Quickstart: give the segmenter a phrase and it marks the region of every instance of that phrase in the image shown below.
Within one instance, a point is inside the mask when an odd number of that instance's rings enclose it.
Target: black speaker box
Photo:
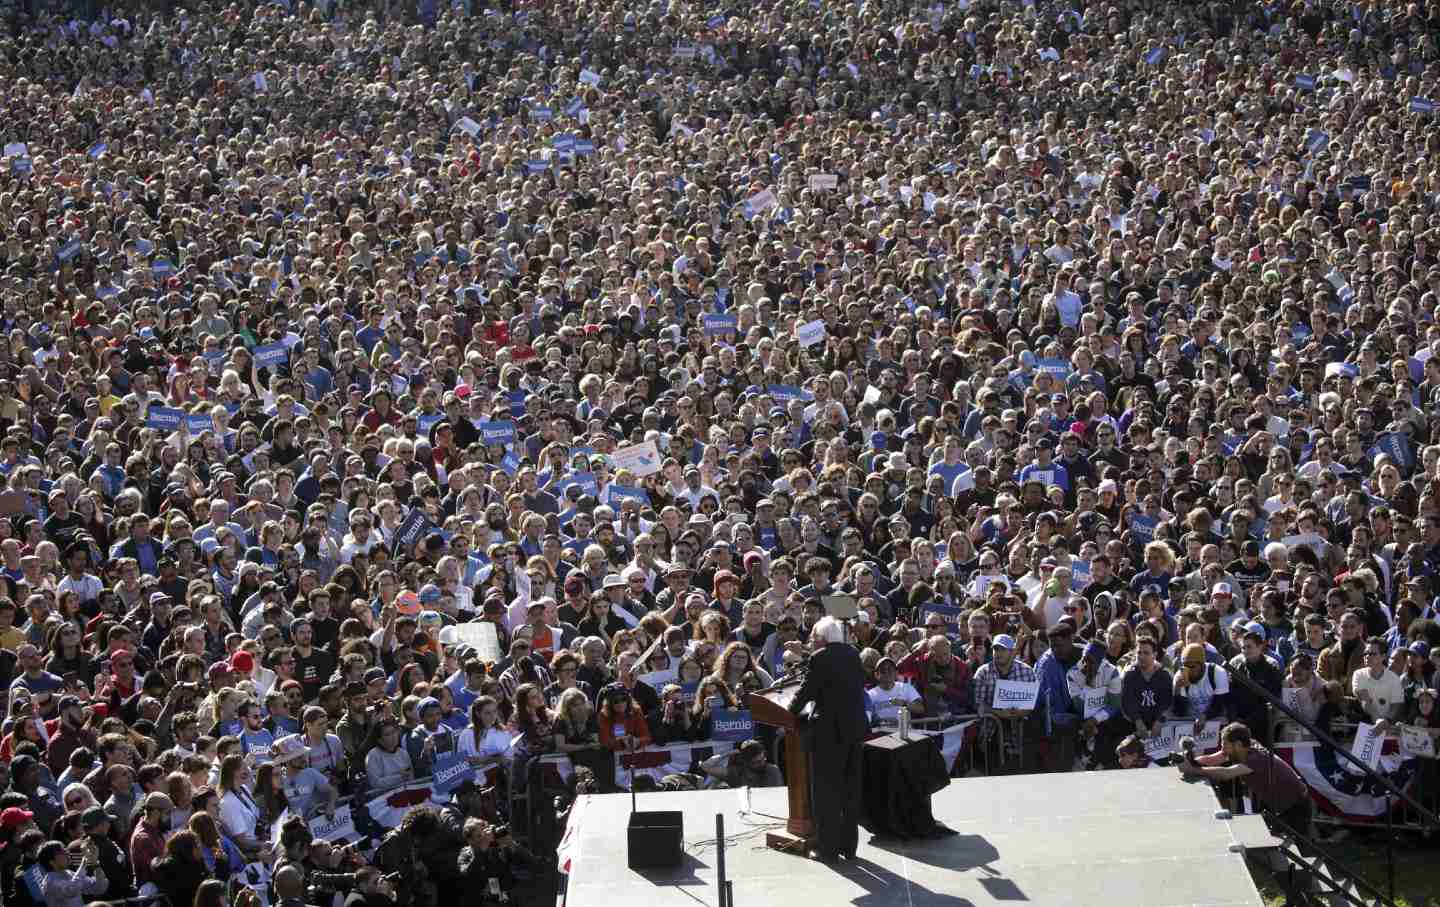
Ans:
[[[679,811],[635,811],[630,814],[627,832],[628,854],[628,866],[632,869],[648,869],[678,867],[683,861],[683,813]]]

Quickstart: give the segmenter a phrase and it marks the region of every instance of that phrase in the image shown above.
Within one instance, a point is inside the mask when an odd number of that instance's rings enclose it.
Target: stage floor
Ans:
[[[831,866],[765,849],[763,829],[779,824],[765,816],[740,816],[742,792],[731,790],[640,795],[639,810],[682,810],[685,830],[685,861],[680,869],[638,872],[627,868],[625,831],[632,801],[623,794],[586,797],[574,835],[570,880],[561,902],[569,907],[593,907],[620,903],[651,907],[716,905],[715,814],[725,814],[727,876],[733,883],[734,907],[824,907],[847,904],[869,907],[884,905],[975,907],[1020,902],[1043,906],[1121,904],[1131,907],[1263,905],[1240,852],[1231,849],[1235,841],[1264,841],[1258,817],[1218,820],[1216,799],[1208,785],[1183,783],[1171,770],[1139,770],[956,780],[932,800],[934,815],[959,834],[935,840],[913,841],[875,840],[862,828],[856,861]],[[785,789],[752,790],[753,811],[785,816]]]

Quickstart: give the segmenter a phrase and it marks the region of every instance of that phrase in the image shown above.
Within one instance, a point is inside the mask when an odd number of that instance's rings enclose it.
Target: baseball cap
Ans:
[[[1000,634],[992,640],[992,648],[1003,648],[1012,651],[1016,649],[1016,643],[1013,637],[1007,634]]]
[[[34,813],[17,807],[10,807],[0,813],[0,827],[12,829],[34,820]]]
[[[420,598],[417,593],[410,591],[405,591],[396,596],[395,603],[398,614],[408,616],[416,616],[422,611]]]
[[[254,656],[247,651],[239,650],[232,655],[230,662],[232,669],[237,673],[249,675],[254,667]]]
[[[1234,594],[1229,583],[1223,582],[1215,584],[1211,591],[1211,596],[1218,596],[1222,595],[1229,596]]]

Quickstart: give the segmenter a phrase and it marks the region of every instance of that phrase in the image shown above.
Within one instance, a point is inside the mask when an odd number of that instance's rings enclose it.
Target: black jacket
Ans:
[[[808,673],[790,705],[790,711],[798,717],[807,704],[814,702],[813,714],[807,730],[815,747],[861,743],[868,735],[869,728],[864,703],[864,672],[857,652],[851,645],[829,644],[814,654],[808,662]]]

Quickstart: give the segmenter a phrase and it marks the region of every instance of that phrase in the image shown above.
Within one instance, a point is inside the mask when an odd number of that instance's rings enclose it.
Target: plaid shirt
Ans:
[[[994,710],[992,706],[996,681],[1001,679],[1018,682],[1038,683],[1038,678],[1033,668],[1017,659],[1012,662],[1009,675],[1003,677],[999,674],[993,661],[987,663],[979,667],[972,682],[977,713],[981,715],[991,714]],[[1007,749],[1017,750],[1019,743],[1018,728],[1024,719],[1010,719],[1017,732],[1007,732]],[[993,733],[993,724],[989,722],[982,722],[979,730],[981,742],[987,742]]]

